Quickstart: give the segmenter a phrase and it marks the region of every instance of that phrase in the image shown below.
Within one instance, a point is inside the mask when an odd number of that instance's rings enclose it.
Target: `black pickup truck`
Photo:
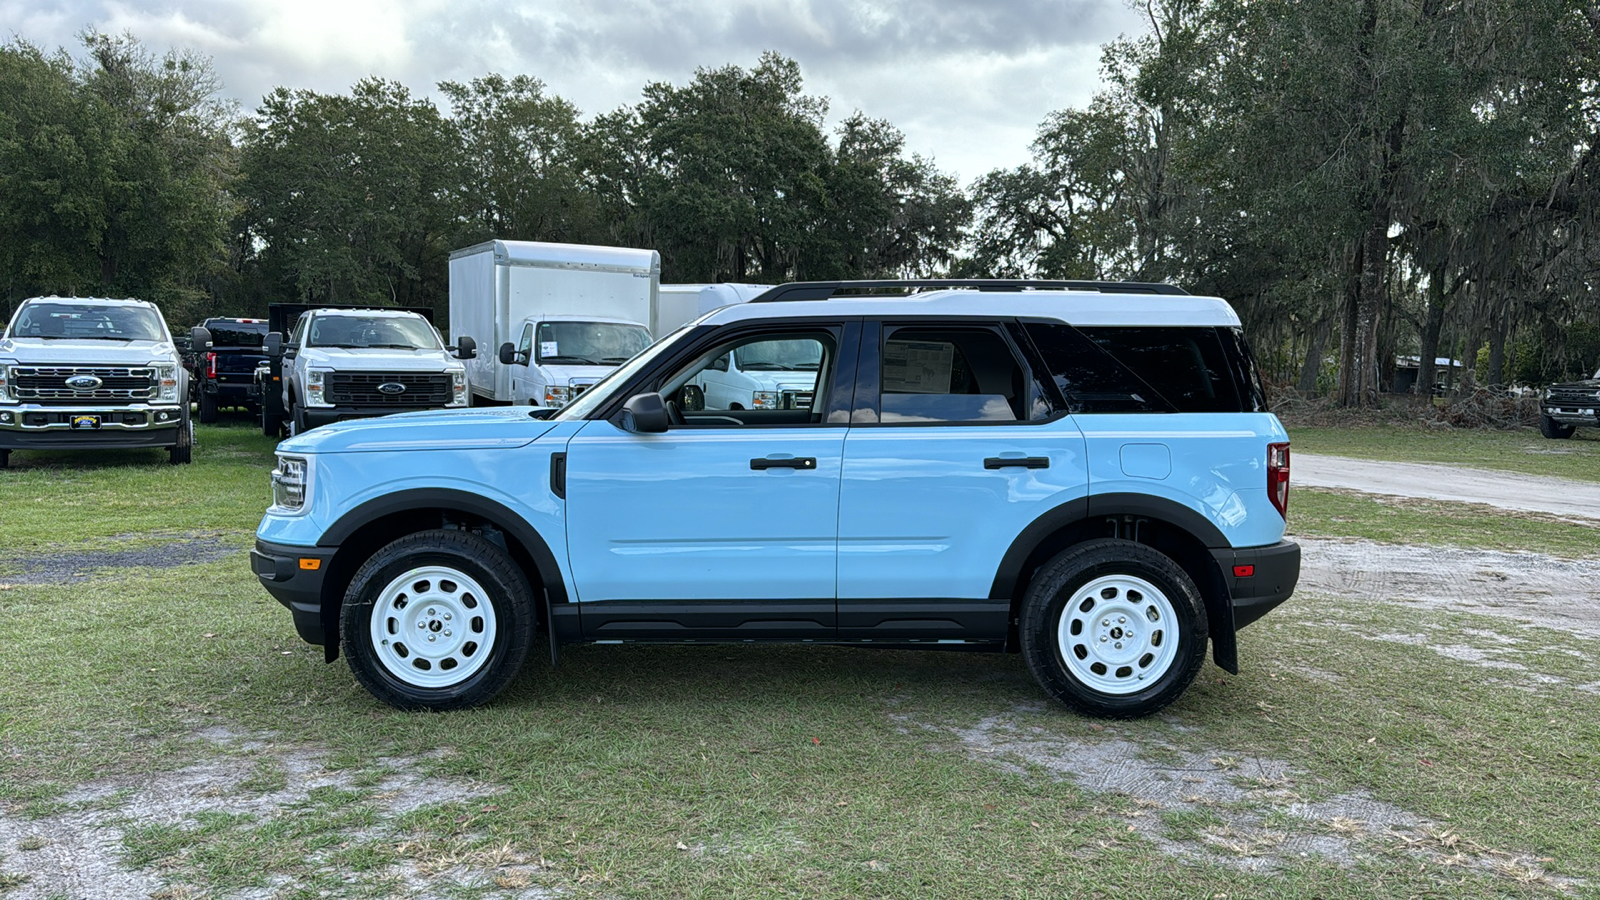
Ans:
[[[1597,370],[1592,378],[1573,382],[1550,384],[1540,395],[1540,430],[1544,437],[1555,439],[1570,438],[1578,426],[1600,427],[1600,370]]]
[[[199,422],[215,423],[220,408],[241,407],[254,414],[259,409],[254,387],[254,371],[267,358],[262,348],[269,324],[263,319],[213,317],[206,319],[201,325],[210,335],[211,342],[208,348],[194,348],[193,380],[195,397],[199,407]]]

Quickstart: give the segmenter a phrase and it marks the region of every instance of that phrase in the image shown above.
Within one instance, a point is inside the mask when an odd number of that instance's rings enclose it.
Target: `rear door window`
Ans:
[[[1027,421],[1030,417],[1031,382],[1007,341],[995,329],[980,327],[911,327],[889,328],[881,349],[881,423],[886,424],[1001,422]]]

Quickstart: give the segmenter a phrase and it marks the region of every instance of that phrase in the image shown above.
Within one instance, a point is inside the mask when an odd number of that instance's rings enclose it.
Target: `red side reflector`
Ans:
[[[1235,577],[1252,577],[1254,573],[1254,565],[1237,565],[1233,567],[1233,573]]]

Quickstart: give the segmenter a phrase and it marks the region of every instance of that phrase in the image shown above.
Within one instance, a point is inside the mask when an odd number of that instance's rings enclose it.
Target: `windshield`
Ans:
[[[546,364],[590,365],[617,365],[625,362],[650,345],[651,341],[647,329],[641,325],[618,323],[545,321],[538,324],[535,346],[538,362]]]
[[[822,353],[822,345],[813,339],[763,341],[744,345],[735,349],[735,360],[739,369],[747,371],[817,371],[820,365]]]
[[[80,340],[166,341],[165,331],[158,313],[149,307],[105,306],[47,303],[36,303],[24,306],[17,316],[9,336],[15,338],[68,339]]]
[[[608,374],[573,401],[562,407],[553,418],[566,420],[586,418],[594,409],[603,404],[616,386],[627,382],[635,374],[661,355],[691,329],[693,325],[684,325],[650,346]]]
[[[431,325],[419,316],[387,316],[321,315],[314,318],[309,327],[307,346],[335,348],[374,348],[416,350],[438,350],[441,346]]]

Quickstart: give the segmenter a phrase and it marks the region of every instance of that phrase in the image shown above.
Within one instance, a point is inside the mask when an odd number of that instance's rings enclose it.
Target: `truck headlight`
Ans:
[[[278,464],[270,476],[274,508],[286,513],[297,514],[305,512],[309,490],[311,467],[309,458],[279,455],[277,459]]]
[[[469,404],[466,372],[462,370],[455,370],[450,373],[452,378],[452,395],[451,406],[465,406]]]
[[[544,400],[546,406],[555,407],[564,406],[569,400],[571,396],[570,387],[563,385],[552,385],[545,388]]]
[[[156,399],[160,402],[178,402],[178,382],[176,366],[168,364],[159,364],[153,367],[158,387]]]
[[[307,371],[306,395],[306,405],[323,407],[332,405],[325,398],[325,378],[328,373],[324,370],[314,370]]]
[[[753,391],[753,399],[752,408],[757,409],[776,409],[779,405],[779,393],[775,391]]]
[[[16,402],[12,392],[11,380],[11,369],[9,364],[0,364],[0,403],[11,403]]]

